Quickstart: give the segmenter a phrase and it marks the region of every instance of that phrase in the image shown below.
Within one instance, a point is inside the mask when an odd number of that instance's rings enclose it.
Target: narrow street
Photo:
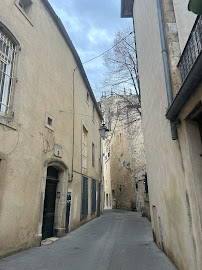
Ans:
[[[158,249],[152,238],[151,224],[147,219],[142,217],[139,213],[115,210],[107,210],[101,217],[97,218],[90,222],[71,232],[66,236],[48,245],[35,248],[10,256],[0,261],[0,270],[50,270],[54,269],[63,270],[151,270],[172,270],[176,269],[162,251]]]

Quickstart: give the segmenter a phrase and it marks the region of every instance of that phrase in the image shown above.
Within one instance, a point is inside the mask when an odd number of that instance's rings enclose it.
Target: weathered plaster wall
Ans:
[[[150,199],[150,206],[152,217],[152,226],[157,243],[180,270],[201,269],[201,228],[198,200],[196,193],[197,186],[195,185],[193,175],[193,166],[190,157],[189,141],[187,135],[185,116],[180,115],[182,123],[178,129],[179,141],[173,141],[171,137],[170,125],[169,121],[165,118],[167,103],[165,80],[157,12],[156,0],[134,1],[134,17],[140,81],[142,102],[142,117],[147,166],[148,179]],[[185,37],[181,28],[185,28],[188,23],[192,24],[193,20],[183,25],[176,26],[181,29],[181,40],[181,48],[185,43]],[[196,94],[196,99],[192,106],[193,108],[201,98],[201,88],[199,88]],[[186,106],[186,110],[190,112],[190,107]],[[174,4],[178,2],[180,8],[179,1],[175,1]],[[180,14],[176,14],[177,19]],[[184,21],[188,17],[184,16]],[[185,31],[190,32],[190,28]],[[186,5],[183,2],[182,6]],[[187,16],[189,15],[187,10]]]
[[[103,161],[104,179],[104,186],[105,200],[105,204],[104,202],[105,209],[112,209],[112,196],[111,179],[111,175],[110,152],[109,153],[110,148],[110,144],[108,139],[103,141]],[[107,195],[108,197],[108,204],[107,201]]]
[[[67,167],[65,178],[59,179],[64,182],[61,186],[61,202],[64,210],[58,215],[65,215],[66,194],[67,188],[72,190],[72,203],[70,219],[70,231],[95,216],[91,216],[91,185],[90,176],[99,181],[101,176],[99,160],[100,155],[100,140],[99,133],[100,119],[95,109],[95,117],[86,117],[93,114],[93,103],[91,99],[86,103],[87,90],[78,68],[75,73],[75,141],[74,164],[74,177],[72,182],[68,183],[72,170],[72,133],[73,113],[72,88],[73,70],[77,65],[69,48],[50,15],[41,1],[33,0],[31,19],[32,25],[16,6],[14,0],[0,1],[0,21],[8,26],[12,32],[19,40],[21,48],[18,55],[17,74],[17,81],[14,91],[14,120],[7,126],[0,124],[0,196],[0,223],[1,227],[0,238],[0,257],[23,249],[40,244],[41,234],[41,223],[43,211],[43,204],[46,181],[45,177],[46,173],[45,161],[55,158],[60,165],[61,160]],[[88,161],[89,191],[89,216],[80,222],[81,202],[81,192],[82,140],[82,134],[83,124],[88,130]],[[55,120],[54,132],[45,127],[45,115],[47,111]],[[62,158],[54,157],[53,150],[54,144],[62,145],[63,153]],[[95,167],[92,167],[92,141],[95,145]],[[64,217],[59,224],[55,224],[58,230],[64,231]],[[1,117],[1,123],[5,120]],[[10,128],[12,125],[16,129]]]
[[[110,148],[110,172],[112,196],[113,208],[119,208],[129,210],[134,210],[137,205],[137,210],[141,211],[144,204],[144,188],[141,189],[142,195],[135,199],[135,182],[143,178],[142,176],[145,172],[145,163],[144,146],[141,121],[141,117],[135,108],[128,108],[126,105],[137,104],[137,100],[134,95],[118,95],[114,94],[107,98],[103,96],[100,102],[106,125],[111,129],[108,136],[107,141]],[[106,173],[106,167],[104,167],[104,176]]]

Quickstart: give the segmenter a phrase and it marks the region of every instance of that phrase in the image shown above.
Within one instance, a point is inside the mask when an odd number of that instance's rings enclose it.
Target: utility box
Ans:
[[[54,154],[57,158],[58,157],[62,158],[62,152],[63,154],[62,147],[59,145],[55,144],[54,147]]]

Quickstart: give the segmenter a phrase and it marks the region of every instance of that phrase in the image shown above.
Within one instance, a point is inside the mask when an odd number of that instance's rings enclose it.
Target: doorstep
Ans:
[[[41,241],[41,245],[47,245],[58,240],[60,238],[54,237],[49,237],[51,238],[47,238]]]

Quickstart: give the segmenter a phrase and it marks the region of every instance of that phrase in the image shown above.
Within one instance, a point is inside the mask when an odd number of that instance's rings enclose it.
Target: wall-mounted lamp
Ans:
[[[106,139],[108,135],[109,132],[109,128],[108,130],[104,123],[103,121],[99,129],[100,135],[102,139]]]

